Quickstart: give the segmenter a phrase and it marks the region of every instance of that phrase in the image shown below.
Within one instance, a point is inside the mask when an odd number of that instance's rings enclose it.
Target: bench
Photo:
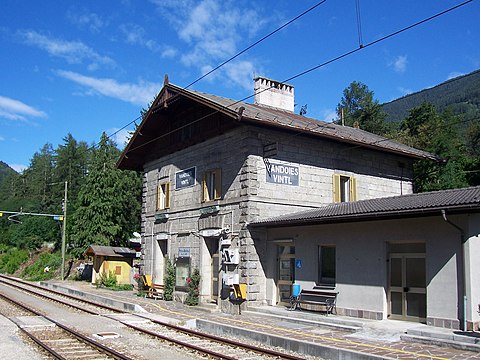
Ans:
[[[297,309],[302,310],[301,304],[311,305],[315,306],[320,305],[325,308],[327,315],[336,312],[336,300],[338,292],[327,291],[317,290],[309,290],[301,289],[299,296],[292,296],[290,300],[290,306],[289,310],[295,310]]]
[[[143,275],[142,278],[143,284],[147,291],[145,297],[156,299],[163,299],[164,291],[164,285],[158,284],[153,283],[152,278],[150,275]]]

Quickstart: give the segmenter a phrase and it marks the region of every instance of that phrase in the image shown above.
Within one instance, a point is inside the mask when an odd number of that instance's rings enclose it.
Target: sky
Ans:
[[[118,130],[135,120],[161,90],[166,73],[173,84],[184,87],[304,12],[311,10],[193,85],[190,89],[238,100],[253,95],[253,77],[263,76],[295,86],[296,113],[307,104],[307,116],[331,122],[344,91],[353,80],[366,84],[381,104],[480,68],[480,0],[475,0],[452,11],[391,37],[389,35],[459,4],[464,0],[308,0],[298,1],[284,0],[236,1],[224,0],[104,0],[65,1],[8,0],[3,2],[0,14],[0,159],[19,172],[28,167],[34,154],[47,144],[57,148],[70,133],[78,141],[96,144],[104,131],[122,148],[129,130],[133,130],[133,124],[120,131]],[[317,66],[316,70],[301,74]]]

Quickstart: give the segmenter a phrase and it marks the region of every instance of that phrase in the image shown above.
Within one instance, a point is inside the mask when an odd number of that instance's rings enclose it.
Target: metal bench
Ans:
[[[327,291],[317,290],[309,290],[301,289],[299,296],[292,296],[290,300],[290,306],[289,310],[295,310],[297,309],[302,310],[301,304],[312,305],[320,305],[325,308],[326,314],[331,314],[334,312],[336,315],[336,300],[338,292]]]

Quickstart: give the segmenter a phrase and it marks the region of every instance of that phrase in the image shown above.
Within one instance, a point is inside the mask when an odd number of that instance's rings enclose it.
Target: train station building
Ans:
[[[480,254],[478,189],[463,190],[461,207],[445,192],[434,194],[435,211],[427,212],[426,198],[413,194],[413,162],[420,159],[438,161],[433,155],[358,129],[324,122],[294,114],[294,87],[258,76],[255,80],[255,98],[252,104],[181,88],[166,82],[117,162],[119,168],[139,171],[144,174],[142,210],[142,249],[141,272],[152,276],[155,283],[164,284],[166,258],[174,262],[176,270],[176,298],[181,300],[187,286],[187,280],[195,267],[201,272],[200,302],[216,304],[224,312],[234,312],[237,306],[287,304],[292,293],[292,284],[299,284],[302,289],[329,291],[337,294],[336,309],[339,314],[377,319],[396,318],[430,323],[437,326],[456,328],[479,326],[476,306],[480,301],[480,281],[473,270],[473,259]],[[246,292],[233,292],[239,286]]]

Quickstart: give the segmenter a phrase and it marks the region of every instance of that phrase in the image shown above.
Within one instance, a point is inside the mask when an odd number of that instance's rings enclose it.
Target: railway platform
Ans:
[[[464,333],[460,331],[439,328],[416,323],[392,320],[366,320],[306,311],[288,311],[286,307],[278,307],[266,306],[250,308],[239,315],[232,315],[221,313],[213,305],[195,306],[191,307],[178,302],[149,299],[138,296],[135,291],[113,291],[102,288],[97,288],[90,283],[70,281],[51,281],[40,283],[44,286],[121,308],[130,313],[148,319],[157,319],[207,331],[218,335],[247,338],[260,343],[276,346],[303,354],[326,359],[480,359],[480,334],[473,332]]]

